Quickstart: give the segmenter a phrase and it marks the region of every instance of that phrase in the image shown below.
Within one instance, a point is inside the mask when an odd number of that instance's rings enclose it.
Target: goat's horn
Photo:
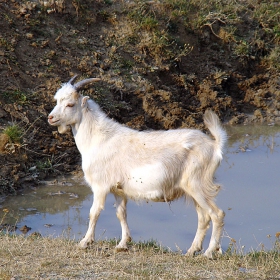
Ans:
[[[80,75],[76,74],[78,75],[75,75],[70,79],[68,83],[71,83],[69,84],[73,85],[75,81],[78,77]]]
[[[86,85],[92,82],[99,81],[102,79],[98,78],[88,78],[90,79],[86,79],[79,82],[74,85],[75,89],[78,91],[83,89],[85,85]]]

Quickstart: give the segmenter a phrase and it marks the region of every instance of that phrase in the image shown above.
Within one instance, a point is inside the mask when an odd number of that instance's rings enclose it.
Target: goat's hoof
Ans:
[[[190,257],[194,257],[197,253],[201,252],[201,249],[196,248],[194,249],[190,248],[185,255],[185,256]]]
[[[220,256],[222,255],[222,251],[221,247],[219,247],[215,250],[209,250],[207,249],[203,255],[204,256],[208,258],[208,259],[212,259],[212,260],[216,259]]]
[[[189,252],[189,251],[184,255],[187,257],[194,257],[195,252],[194,254],[194,252]]]
[[[78,245],[79,248],[82,249],[86,249],[88,247],[87,243],[81,243],[81,241]]]
[[[128,250],[128,248],[126,247],[115,247],[115,252],[127,252]]]
[[[217,258],[216,254],[212,251],[207,251],[206,249],[206,251],[202,256],[209,259],[209,260],[213,260],[217,259]]]
[[[89,245],[93,243],[95,241],[84,241],[82,239],[78,245],[80,249],[86,249],[90,246]]]
[[[128,251],[128,248],[126,244],[124,245],[122,245],[118,244],[115,248],[115,252],[124,252]]]
[[[213,260],[214,259],[213,254],[213,252],[205,252],[202,256],[210,260]]]

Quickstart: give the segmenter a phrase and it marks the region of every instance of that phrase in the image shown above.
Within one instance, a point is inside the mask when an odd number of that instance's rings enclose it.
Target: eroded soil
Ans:
[[[222,37],[226,21],[214,17],[211,25],[207,24],[199,28],[188,27],[182,19],[168,25],[163,21],[158,20],[157,29],[167,29],[173,41],[168,45],[160,45],[161,36],[155,43],[151,26],[136,30],[137,23],[129,16],[130,11],[142,9],[156,14],[164,8],[161,2],[88,1],[44,1],[34,1],[0,0],[0,132],[12,124],[18,124],[23,134],[20,141],[14,142],[4,134],[0,134],[0,194],[14,193],[22,188],[34,185],[43,178],[80,170],[80,157],[70,132],[65,135],[59,135],[55,129],[47,124],[47,117],[54,105],[53,96],[62,83],[66,82],[75,74],[79,74],[83,77],[99,77],[103,80],[87,90],[87,94],[96,100],[111,118],[136,129],[166,129],[184,127],[203,128],[202,117],[204,110],[211,107],[223,121],[232,124],[254,122],[280,122],[280,84],[279,71],[263,62],[262,58],[269,54],[269,45],[273,39],[264,33],[258,46],[251,44],[251,54],[235,56],[231,50],[236,42],[231,42]],[[237,29],[249,39],[261,33],[267,25],[258,24],[255,19],[250,19],[250,11],[254,11],[255,7],[240,1],[247,13],[240,13]],[[275,2],[275,9],[280,10],[279,3]],[[190,15],[195,18],[196,10]]]

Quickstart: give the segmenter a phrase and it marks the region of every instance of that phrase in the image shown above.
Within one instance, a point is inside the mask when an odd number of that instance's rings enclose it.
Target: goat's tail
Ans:
[[[204,122],[206,126],[209,130],[215,139],[217,152],[220,156],[222,159],[222,155],[224,147],[227,141],[227,134],[225,130],[223,128],[218,117],[214,112],[210,110],[206,110],[205,114],[204,115]]]

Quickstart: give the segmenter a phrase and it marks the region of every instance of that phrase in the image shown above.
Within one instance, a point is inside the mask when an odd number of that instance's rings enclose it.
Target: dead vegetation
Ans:
[[[238,279],[279,279],[280,275],[279,248],[279,235],[274,250],[268,252],[262,251],[245,254],[237,254],[231,247],[219,260],[209,260],[201,256],[193,258],[184,256],[180,252],[170,252],[153,241],[141,243],[132,243],[127,252],[114,252],[116,241],[97,242],[90,248],[86,250],[81,250],[74,241],[62,238],[44,238],[34,235],[29,237],[0,235],[0,279],[6,280],[15,279],[126,279]]]

